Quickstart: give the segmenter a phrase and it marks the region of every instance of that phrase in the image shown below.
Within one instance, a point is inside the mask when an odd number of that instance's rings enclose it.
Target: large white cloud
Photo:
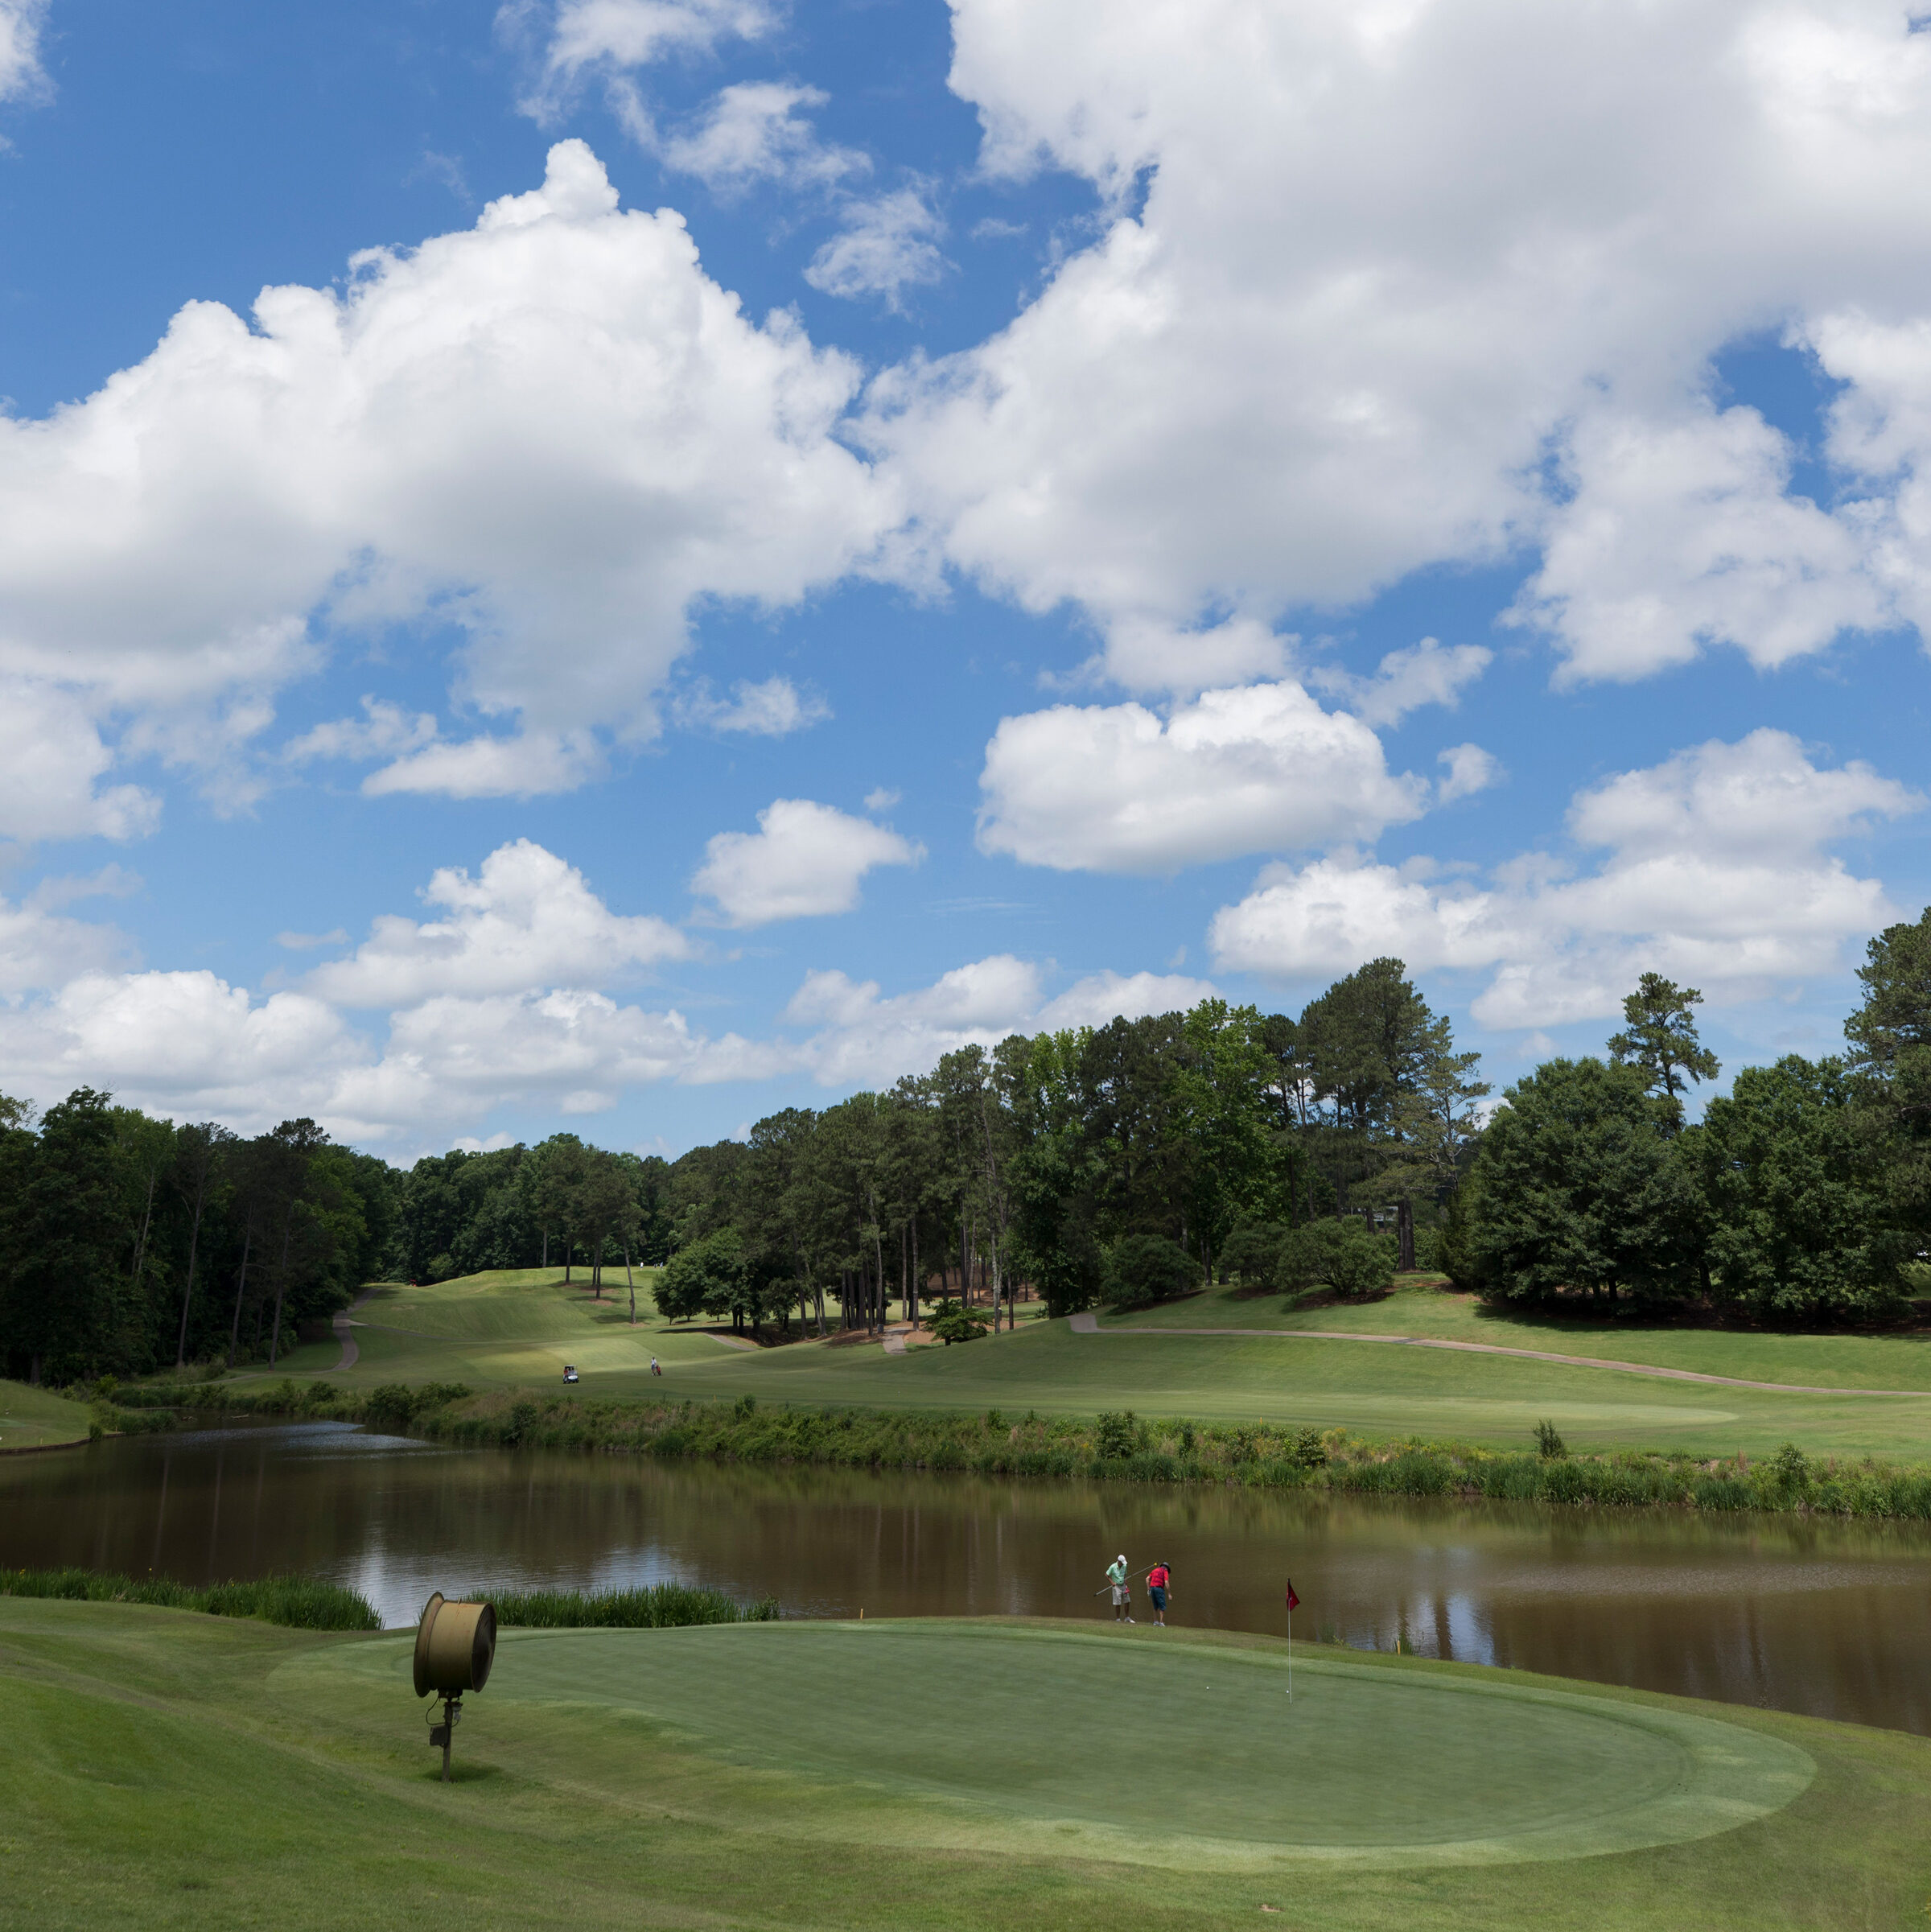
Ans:
[[[87,972],[117,963],[130,950],[123,936],[114,929],[63,915],[43,903],[15,904],[0,898],[0,1001],[15,999],[20,995],[62,984]],[[4,1088],[13,1075],[0,1072],[0,1088]]]
[[[714,901],[720,916],[729,925],[745,929],[786,919],[846,912],[856,908],[865,874],[879,866],[916,864],[924,856],[922,847],[884,826],[812,801],[779,799],[759,814],[757,833],[722,832],[708,840],[706,859],[692,879],[693,892]]]
[[[1427,800],[1424,784],[1389,774],[1379,739],[1353,716],[1324,711],[1299,684],[1283,682],[1208,691],[1162,717],[1137,702],[1104,707],[1064,705],[1002,720],[986,752],[978,839],[982,849],[1058,869],[1151,873],[1260,851],[1285,851],[1373,838],[1385,826],[1417,817]]]
[[[871,426],[947,558],[1035,611],[1077,599],[1109,630],[1223,612],[1266,623],[1296,603],[1351,601],[1424,563],[1497,557],[1555,525],[1563,550],[1535,603],[1589,675],[1627,675],[1724,637],[1767,659],[1817,645],[1837,623],[1871,621],[1872,593],[1858,575],[1864,525],[1786,501],[1781,439],[1710,407],[1708,360],[1727,341],[1792,318],[1931,312],[1931,43],[1891,0],[1620,0],[1585,11],[1509,0],[1385,7],[1336,0],[1155,0],[1101,9],[1089,0],[954,0],[953,88],[980,109],[990,169],[1069,168],[1113,199],[1114,217],[1010,327],[972,351],[894,372],[875,389]],[[1624,550],[1590,542],[1605,508],[1617,513],[1655,573],[1645,617]],[[1686,499],[1696,527],[1670,538]],[[1614,425],[1642,424],[1633,450]],[[1571,472],[1551,488],[1551,451]]]
[[[1575,845],[1605,855],[1592,871],[1572,877],[1563,863],[1534,854],[1499,870],[1490,884],[1435,879],[1427,869],[1326,859],[1301,867],[1269,867],[1248,898],[1217,913],[1210,934],[1217,964],[1287,980],[1345,973],[1375,955],[1395,954],[1416,970],[1472,969],[1493,974],[1471,1009],[1485,1025],[1528,1028],[1614,1012],[1639,971],[1653,968],[1737,999],[1842,970],[1847,948],[1900,915],[1877,879],[1856,876],[1826,847],[1873,821],[1913,812],[1922,799],[1861,763],[1820,769],[1789,734],[1760,729],[1733,745],[1715,741],[1579,793],[1568,818]]]
[[[261,1001],[206,970],[83,974],[42,999],[0,1011],[0,1058],[30,1097],[45,1103],[84,1084],[111,1090],[121,1102],[183,1118],[214,1117],[242,1130],[259,1131],[285,1117],[327,1114],[340,1074],[368,1057],[368,1050],[331,1007],[305,994],[283,991]]]
[[[481,738],[418,748],[374,777],[369,789],[522,792],[566,789],[598,770],[597,744],[640,739],[657,728],[653,697],[686,641],[686,609],[701,595],[780,604],[852,567],[892,514],[871,473],[833,437],[855,380],[847,361],[815,350],[784,315],[756,327],[705,274],[678,216],[622,211],[596,158],[578,140],[554,146],[541,187],[492,203],[472,229],[358,257],[344,289],[269,288],[247,321],[214,303],[188,304],[148,360],[43,421],[0,420],[0,673],[72,694],[97,716],[133,719],[133,744],[187,763],[224,759],[269,722],[274,690],[319,661],[311,616],[352,628],[433,616],[462,629],[455,694],[496,727]]]
[[[0,837],[27,841],[97,835],[124,840],[152,831],[159,815],[159,800],[133,785],[101,785],[114,760],[87,706],[72,692],[38,679],[0,677]]]
[[[320,966],[309,977],[306,990],[336,1006],[400,1008],[437,997],[467,997],[521,992],[528,989],[606,986],[632,970],[687,955],[688,942],[677,929],[656,917],[614,915],[575,867],[529,839],[519,839],[489,854],[473,879],[464,868],[438,868],[422,894],[427,903],[446,909],[445,918],[421,923],[396,914],[375,919],[370,937],[348,959]]]
[[[1865,505],[1835,515],[1786,492],[1793,454],[1785,439],[1751,408],[1688,414],[1659,425],[1592,414],[1578,427],[1568,457],[1574,493],[1551,521],[1542,566],[1518,600],[1517,620],[1542,624],[1560,641],[1570,678],[1635,678],[1690,660],[1711,643],[1733,644],[1764,669],[1822,648],[1847,628],[1880,629],[1895,621],[1895,605],[1872,550],[1873,519]]]

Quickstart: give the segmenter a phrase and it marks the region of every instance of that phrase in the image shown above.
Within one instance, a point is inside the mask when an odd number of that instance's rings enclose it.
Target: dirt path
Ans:
[[[356,1324],[352,1322],[349,1310],[337,1311],[331,1320],[333,1330],[340,1345],[341,1354],[331,1373],[340,1373],[354,1366],[359,1359],[359,1345],[352,1335],[352,1328]],[[365,1290],[352,1302],[351,1308],[362,1306],[376,1291],[370,1287]]]
[[[1650,1378],[1781,1393],[1804,1393],[1833,1395],[1923,1397],[1927,1390],[1796,1385],[1749,1380],[1674,1368],[1447,1339],[1337,1331],[1245,1329],[1098,1329],[1097,1315],[1089,1311],[1069,1316],[1068,1327],[1076,1333],[1150,1337],[1250,1337],[1341,1340],[1496,1355],[1611,1370]]]

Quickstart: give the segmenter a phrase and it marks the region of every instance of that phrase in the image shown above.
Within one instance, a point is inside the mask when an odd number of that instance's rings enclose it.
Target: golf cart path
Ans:
[[[359,1359],[359,1345],[352,1336],[353,1324],[348,1309],[336,1312],[331,1319],[331,1325],[340,1345],[341,1354],[332,1372],[340,1373],[354,1366]],[[376,1291],[373,1287],[364,1289],[351,1304],[351,1308],[362,1306]]]
[[[1392,1334],[1336,1331],[1220,1328],[1099,1329],[1096,1313],[1087,1311],[1068,1316],[1068,1326],[1073,1333],[1155,1337],[1258,1337],[1341,1340],[1504,1356],[1566,1365],[1607,1370],[1650,1378],[1775,1392],[1860,1396],[1925,1396],[1925,1390],[1797,1385],[1749,1380],[1675,1368],[1461,1341]]]

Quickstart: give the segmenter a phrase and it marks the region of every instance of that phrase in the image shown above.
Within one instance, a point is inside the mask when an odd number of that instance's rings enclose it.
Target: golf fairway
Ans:
[[[1284,1652],[1167,1632],[1098,1633],[1026,1625],[921,1621],[714,1627],[662,1631],[507,1632],[468,1742],[483,1747],[485,1712],[511,1703],[596,1707],[640,1720],[663,1746],[759,1772],[875,1786],[897,1796],[894,1828],[902,1839],[957,1845],[977,1842],[1213,1868],[1307,1859],[1365,1864],[1470,1864],[1561,1859],[1684,1843],[1768,1816],[1802,1794],[1816,1767],[1794,1745],[1700,1714],[1479,1675],[1313,1651],[1296,1656],[1291,1701]],[[338,1652],[332,1670],[406,1680],[409,1646],[390,1639]]]

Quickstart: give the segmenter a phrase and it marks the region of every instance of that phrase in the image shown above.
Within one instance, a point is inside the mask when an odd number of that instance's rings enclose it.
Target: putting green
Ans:
[[[1565,1858],[1681,1842],[1726,1831],[1778,1810],[1804,1791],[1815,1770],[1805,1753],[1778,1739],[1677,1707],[1512,1682],[1508,1675],[1303,1650],[1295,1657],[1291,1702],[1283,1646],[1210,1641],[1148,1629],[1128,1635],[1011,1623],[799,1623],[652,1631],[507,1632],[467,1741],[484,1749],[488,1709],[506,1702],[582,1704],[641,1720],[656,1744],[765,1772],[879,1786],[900,1799],[916,1792],[929,1829],[896,1810],[894,1828],[915,1841],[959,1842],[957,1826],[995,1824],[999,1835],[1093,1853],[1217,1866],[1308,1858],[1369,1864],[1479,1863]],[[410,1646],[392,1640],[331,1654],[330,1667],[392,1676],[405,1697]],[[649,1779],[652,1750],[641,1748],[638,1776]]]

